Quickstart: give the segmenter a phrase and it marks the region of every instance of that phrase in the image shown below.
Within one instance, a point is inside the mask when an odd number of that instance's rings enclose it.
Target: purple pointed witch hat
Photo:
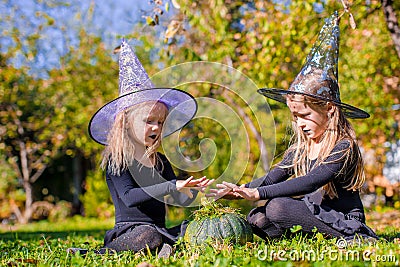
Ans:
[[[341,102],[338,81],[338,65],[339,43],[339,38],[340,34],[338,13],[336,12],[324,21],[325,23],[320,31],[317,41],[313,46],[308,56],[305,64],[291,85],[288,90],[272,88],[262,88],[258,90],[260,94],[286,104],[286,95],[291,94],[300,94],[331,102],[337,105],[342,110],[346,117],[351,118],[368,118],[370,114],[360,109],[345,103]]]
[[[169,110],[165,125],[163,126],[162,137],[168,136],[185,126],[195,115],[197,111],[197,104],[195,99],[189,94],[183,91],[173,88],[158,88],[153,85],[142,65],[132,49],[126,41],[122,40],[119,59],[119,97],[111,101],[103,106],[94,114],[89,123],[89,134],[95,141],[103,145],[107,145],[107,140],[108,134],[114,123],[115,118],[118,113],[128,108],[143,102],[152,101],[160,102],[166,105]]]

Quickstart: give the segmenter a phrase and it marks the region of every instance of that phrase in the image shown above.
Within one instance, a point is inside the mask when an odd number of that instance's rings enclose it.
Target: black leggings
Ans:
[[[163,242],[163,237],[154,227],[147,225],[141,225],[134,227],[131,231],[127,232],[116,238],[105,247],[110,248],[116,250],[117,252],[122,251],[130,250],[136,252],[147,248],[147,247],[151,250],[153,250],[160,246]]]
[[[277,238],[290,232],[289,229],[294,226],[301,225],[303,233],[311,233],[315,226],[319,230],[317,231],[332,237],[342,237],[342,234],[324,223],[314,216],[303,201],[287,197],[281,197],[277,198],[274,198],[267,202],[264,206],[256,208],[250,211],[247,219],[253,229],[254,233],[264,239],[269,238]]]

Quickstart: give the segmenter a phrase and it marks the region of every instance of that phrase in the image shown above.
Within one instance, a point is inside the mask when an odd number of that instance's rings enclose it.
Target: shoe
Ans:
[[[77,254],[82,255],[86,255],[88,251],[87,249],[75,248],[69,248],[65,251],[68,253],[73,254],[71,255]]]
[[[166,243],[164,243],[161,249],[158,254],[158,258],[164,258],[164,259],[168,258],[173,254],[173,250],[172,246]]]
[[[110,248],[100,248],[99,250],[95,250],[94,253],[98,255],[107,255],[105,254],[111,255],[115,253],[116,253],[116,251]]]
[[[357,245],[358,246],[375,244],[378,240],[377,239],[373,237],[363,236],[355,236],[355,237],[343,239],[346,243],[345,242],[346,247],[349,246],[353,246]]]

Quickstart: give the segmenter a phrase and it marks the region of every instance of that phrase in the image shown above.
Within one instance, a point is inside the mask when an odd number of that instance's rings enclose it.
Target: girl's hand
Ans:
[[[259,200],[260,199],[259,190],[258,192],[257,188],[247,188],[242,185],[242,186],[232,189],[234,193],[238,194],[245,199],[253,201]]]
[[[233,191],[233,188],[238,188],[240,187],[236,185],[231,183],[225,182],[221,183],[223,184],[217,184],[216,187],[220,189],[210,189],[210,193],[205,195],[207,196],[205,197],[212,197],[216,199],[222,198],[227,199],[242,199],[243,197],[239,194]]]
[[[204,176],[198,179],[193,179],[193,176],[192,176],[185,180],[177,180],[176,183],[176,187],[178,191],[187,195],[189,198],[193,198],[193,193],[192,195],[191,189],[194,189],[199,191],[204,192],[207,186],[214,182],[214,179],[208,179]]]

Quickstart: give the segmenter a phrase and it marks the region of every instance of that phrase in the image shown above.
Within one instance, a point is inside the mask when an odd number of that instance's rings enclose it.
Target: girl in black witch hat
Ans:
[[[369,114],[355,107],[341,102],[337,77],[337,69],[339,34],[338,18],[335,12],[326,22],[320,32],[318,42],[314,45],[305,65],[288,90],[262,88],[258,92],[267,97],[287,104],[292,114],[294,135],[291,144],[280,163],[262,178],[241,186],[225,182],[217,185],[218,189],[212,189],[208,196],[231,198],[243,198],[249,200],[268,200],[265,205],[252,210],[247,217],[256,234],[264,238],[282,237],[292,226],[300,225],[304,233],[312,233],[315,229],[332,237],[343,237],[349,240],[357,236],[365,238],[377,238],[376,234],[365,224],[365,217],[359,192],[365,181],[363,162],[355,136],[355,132],[347,118],[368,118]]]
[[[177,178],[173,171],[171,164],[165,156],[157,151],[161,144],[161,139],[184,127],[195,115],[197,108],[197,104],[195,100],[190,94],[174,88],[156,88],[151,81],[139,60],[127,42],[123,40],[120,50],[119,65],[119,97],[111,101],[98,110],[93,116],[89,124],[89,133],[94,140],[105,146],[101,165],[106,172],[106,180],[113,202],[115,210],[115,226],[106,232],[104,239],[104,248],[97,253],[116,251],[132,251],[136,252],[148,249],[152,251],[158,251],[158,256],[167,257],[172,253],[172,246],[185,231],[186,222],[172,228],[166,228],[166,204],[163,197],[169,195],[176,205],[187,206],[194,201],[199,191],[203,191],[213,181],[204,177],[197,179],[190,177],[184,180]],[[78,249],[81,254],[86,252]]]

